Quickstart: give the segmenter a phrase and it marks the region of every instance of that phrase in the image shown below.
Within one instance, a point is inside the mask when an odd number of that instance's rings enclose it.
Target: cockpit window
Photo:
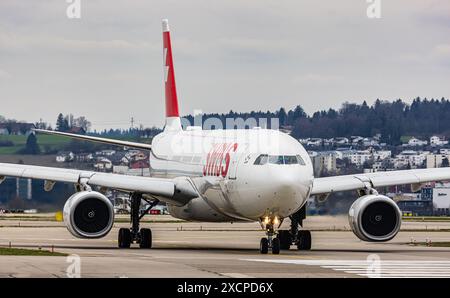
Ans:
[[[298,164],[298,160],[296,156],[284,156],[284,163],[287,164]]]
[[[305,160],[304,162],[303,158],[299,155],[296,156],[298,163],[298,164],[302,165],[306,165]]]
[[[254,165],[262,165],[266,164],[268,160],[268,155],[266,154],[262,154],[264,155],[257,156],[259,157],[255,160]]]
[[[254,165],[263,165],[268,163],[270,164],[285,165],[289,165],[296,164],[305,165],[305,163],[303,159],[302,159],[300,155],[272,155],[262,154],[255,159]]]
[[[284,164],[283,156],[279,155],[281,156],[272,155],[270,156],[269,157],[269,163],[272,164],[280,164],[278,165]]]

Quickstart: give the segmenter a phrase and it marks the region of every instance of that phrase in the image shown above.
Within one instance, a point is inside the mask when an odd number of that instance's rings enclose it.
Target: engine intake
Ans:
[[[114,207],[108,198],[99,192],[91,191],[83,191],[74,194],[66,201],[64,208],[64,221],[68,230],[75,236],[79,238],[99,238],[105,236],[112,228],[114,220]]]
[[[378,242],[391,240],[399,232],[401,225],[401,211],[395,202],[391,199],[382,195],[367,195],[359,198],[353,203],[349,211],[349,222],[353,232],[360,240],[367,241]]]

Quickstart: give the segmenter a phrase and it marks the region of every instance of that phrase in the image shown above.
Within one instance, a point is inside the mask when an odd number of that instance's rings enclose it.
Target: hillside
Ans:
[[[62,150],[65,145],[69,144],[71,140],[67,138],[57,136],[47,135],[37,135],[37,140],[42,152],[55,151]],[[20,149],[24,148],[25,144],[26,144],[27,136],[21,135],[0,135],[0,142],[9,141],[13,142],[13,146],[0,146],[0,155],[9,154],[16,154]]]

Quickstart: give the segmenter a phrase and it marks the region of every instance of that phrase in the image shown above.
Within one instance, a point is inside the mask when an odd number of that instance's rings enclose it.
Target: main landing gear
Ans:
[[[278,237],[280,240],[280,245],[282,250],[289,250],[292,245],[296,245],[298,250],[310,250],[311,248],[312,240],[310,231],[306,230],[299,230],[299,227],[303,226],[303,221],[306,217],[306,206],[304,206],[299,210],[290,216],[291,224],[290,230],[280,230],[278,233]]]
[[[160,200],[148,201],[142,198],[142,194],[136,192],[131,194],[130,198],[131,208],[131,228],[120,228],[118,236],[118,244],[119,248],[129,248],[132,243],[138,243],[140,248],[146,248],[148,249],[152,247],[152,233],[151,229],[145,228],[139,228],[140,221],[143,217],[146,214],[156,205],[160,202],[158,201]],[[150,204],[142,213],[140,210],[141,200],[144,200]]]
[[[260,242],[260,254],[267,254],[270,248],[271,248],[273,254],[279,254],[281,250],[289,250],[292,245],[296,245],[298,250],[310,250],[312,241],[310,231],[306,230],[298,230],[303,225],[303,221],[306,217],[306,205],[297,212],[290,216],[291,224],[290,230],[279,230],[277,234],[274,230],[274,226],[278,225],[278,220],[276,217],[271,221],[267,216],[262,222],[267,234],[267,238],[262,238]]]

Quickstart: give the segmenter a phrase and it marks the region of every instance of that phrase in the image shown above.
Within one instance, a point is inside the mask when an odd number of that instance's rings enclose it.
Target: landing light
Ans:
[[[278,225],[279,224],[279,220],[278,217],[275,217],[273,221],[274,225]]]

